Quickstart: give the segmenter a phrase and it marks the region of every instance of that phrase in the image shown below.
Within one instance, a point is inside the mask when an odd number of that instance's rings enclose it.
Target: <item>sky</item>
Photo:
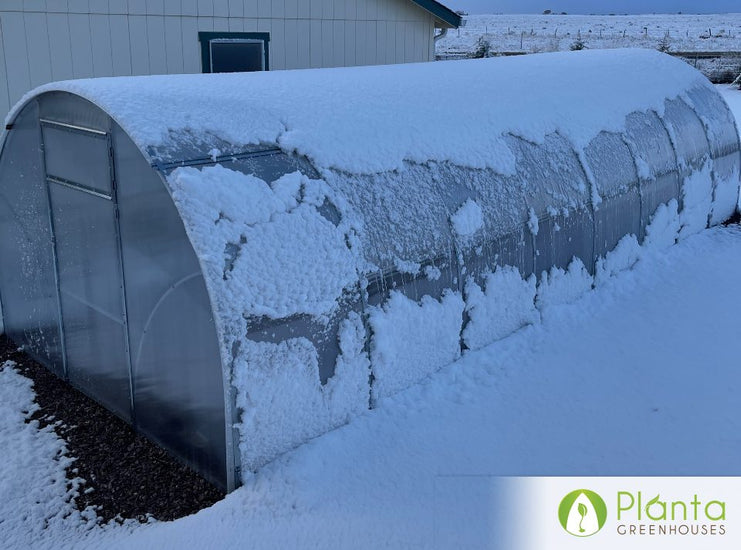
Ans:
[[[557,12],[564,12],[576,14],[586,14],[595,13],[599,14],[618,13],[638,14],[643,13],[676,13],[680,11],[684,13],[732,13],[741,12],[741,2],[736,0],[580,0],[441,0],[444,4],[454,10],[462,10],[472,14],[511,13],[541,13],[547,9]]]

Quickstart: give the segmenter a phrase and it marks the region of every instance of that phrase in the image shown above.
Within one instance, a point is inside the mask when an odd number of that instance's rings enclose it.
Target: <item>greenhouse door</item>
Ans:
[[[130,421],[132,412],[128,341],[115,190],[110,150],[110,136],[106,133],[50,121],[42,120],[45,161],[57,266],[60,313],[65,350],[67,376],[72,384],[100,400],[104,405]]]

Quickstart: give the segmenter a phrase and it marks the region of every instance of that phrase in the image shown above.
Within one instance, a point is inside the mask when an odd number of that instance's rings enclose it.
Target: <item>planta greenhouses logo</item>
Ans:
[[[606,521],[607,509],[605,502],[597,493],[586,489],[580,489],[571,492],[564,497],[559,505],[558,514],[561,525],[569,534],[580,537],[585,537],[593,535],[602,529]]]

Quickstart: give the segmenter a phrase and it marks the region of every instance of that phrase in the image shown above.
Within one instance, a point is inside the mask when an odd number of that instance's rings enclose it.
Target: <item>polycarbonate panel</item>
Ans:
[[[633,155],[636,159],[641,180],[651,179],[676,170],[677,165],[675,152],[666,129],[656,113],[651,111],[648,112],[636,112],[626,116],[626,125],[625,136]]]
[[[328,322],[321,322],[307,315],[298,315],[283,319],[277,320],[266,318],[248,318],[247,323],[249,327],[247,338],[254,341],[261,342],[279,343],[288,339],[302,337],[310,341],[316,348],[320,383],[325,384],[335,373],[336,363],[341,353],[338,336],[341,322],[346,319],[351,311],[361,314],[362,310],[359,292],[356,296],[349,296],[338,308],[336,312]]]
[[[625,193],[605,199],[594,212],[595,235],[594,242],[594,255],[595,261],[601,257],[605,257],[607,253],[611,251],[625,235],[634,235],[638,238],[642,233],[641,218],[641,199],[637,188],[629,188]]]
[[[723,222],[729,219],[735,212],[739,197],[739,190],[741,171],[741,153],[734,153],[713,160],[713,180],[714,184],[713,203],[713,210],[710,221],[711,225]],[[728,198],[736,198],[735,203]]]
[[[546,213],[553,215],[553,210],[571,209],[590,204],[589,187],[584,171],[572,146],[562,137],[557,134],[549,134],[541,144],[535,144],[514,136],[507,136],[506,141],[516,158],[517,176],[524,184],[527,206],[540,217]]]
[[[207,163],[215,158],[223,158],[227,159],[232,155],[237,155],[251,151],[262,151],[266,149],[275,149],[275,145],[263,146],[236,146],[211,134],[195,133],[188,130],[176,132],[171,131],[163,140],[163,144],[148,148],[147,153],[154,164],[163,167],[174,166],[199,159]]]
[[[61,291],[99,310],[106,316],[123,321],[123,309],[117,239],[115,225],[115,208],[112,201],[86,192],[54,183],[49,183],[57,247],[58,265]]]
[[[440,189],[443,183],[437,179],[433,170],[428,165],[407,164],[403,170],[369,175],[361,174],[350,174],[331,171],[324,174],[328,183],[337,193],[348,201],[354,212],[362,216],[364,230],[360,235],[361,243],[367,260],[384,273],[395,270],[400,262],[413,262],[418,263],[447,254],[454,248],[449,219],[450,213],[444,197]]]
[[[518,228],[513,229],[506,233],[498,235],[487,236],[485,242],[468,250],[463,253],[465,270],[462,274],[463,283],[471,277],[481,288],[485,286],[486,276],[500,266],[512,266],[518,269],[524,279],[534,273],[534,261],[535,255],[533,237],[525,223]]]
[[[593,260],[594,256],[593,235],[594,225],[590,211],[584,208],[570,211],[566,214],[547,215],[539,221],[538,233],[535,237],[535,272],[539,277],[544,271],[548,272],[554,267],[565,269],[570,265],[574,257],[579,258],[590,273],[594,272]]]
[[[46,160],[46,171],[48,176],[71,182],[100,192],[110,196],[112,192],[112,180],[110,170],[109,147],[107,136],[95,133],[69,129],[62,126],[46,123],[42,123],[42,127]]]
[[[705,130],[701,121],[693,110],[681,99],[666,101],[663,121],[670,133],[674,136],[673,140],[680,169],[694,168],[699,169],[710,156],[709,146]]]
[[[8,132],[0,160],[0,294],[2,298],[4,331],[19,345],[23,345],[28,353],[59,376],[64,376],[64,358],[59,326],[59,309],[54,265],[47,192],[44,177],[37,102],[30,102],[14,121],[13,129]]]
[[[517,230],[511,232],[497,237],[495,244],[496,255],[495,260],[496,265],[505,266],[509,265],[517,267],[524,279],[528,277],[535,272],[534,260],[535,256],[534,242],[531,234],[527,226],[523,226]]]
[[[106,133],[110,132],[111,121],[108,115],[85,99],[66,92],[52,92],[44,94],[39,106],[39,118],[91,129]]]
[[[673,199],[677,200],[681,209],[680,182],[675,152],[666,129],[656,113],[651,111],[642,113],[633,113],[626,118],[626,141],[635,158],[641,189],[641,229],[638,237],[641,242],[645,234],[645,230],[657,208]]]
[[[129,365],[126,350],[126,328],[124,322],[123,295],[115,217],[115,207],[112,201],[81,190],[50,182],[49,187],[54,224],[68,377],[71,382],[126,420],[131,421],[131,411],[129,383]]]
[[[452,207],[460,205],[468,198],[475,200],[482,210],[484,221],[481,236],[487,236],[485,240],[519,228],[528,218],[527,206],[525,201],[526,183],[517,177],[500,175],[489,169],[484,170],[467,168],[446,163],[437,164],[431,163],[432,171],[430,176],[440,181],[443,194],[448,194],[447,188],[456,188],[455,202],[448,200]],[[478,246],[478,240],[474,238],[474,246]],[[458,208],[448,208],[453,211]]]
[[[614,133],[600,132],[587,146],[584,150],[584,157],[588,168],[597,184],[599,194],[603,199],[633,192],[638,193],[638,178],[634,159],[622,136]]]
[[[209,298],[198,261],[187,236],[181,219],[161,176],[153,170],[131,140],[118,126],[114,125],[112,136],[118,185],[117,193],[132,361],[134,396],[137,428],[177,456],[219,487],[233,489],[237,483],[231,446],[227,450],[227,420],[225,416],[225,394],[219,344]]]
[[[591,141],[585,149],[584,156],[587,166],[596,182],[602,202],[594,208],[594,260],[605,255],[614,248],[623,236],[633,234],[637,236],[641,235],[641,202],[638,177],[635,162],[623,136],[614,133],[602,132]]]
[[[122,321],[112,319],[100,310],[78,300],[73,296],[62,291],[62,307],[64,318],[64,333],[67,357],[68,376],[71,383],[127,421],[131,422],[130,405],[129,374],[126,358],[124,326]],[[113,292],[121,290],[112,287]]]
[[[416,274],[406,273],[395,270],[382,274],[373,274],[368,277],[367,294],[366,300],[368,305],[377,306],[385,303],[391,292],[397,290],[401,292],[408,298],[415,301],[420,301],[423,296],[430,296],[438,300],[442,298],[445,290],[449,289],[458,290],[460,286],[459,267],[451,250],[451,254],[439,257],[433,260],[424,262]]]
[[[686,94],[695,113],[699,116],[705,127],[712,157],[717,158],[725,156],[739,150],[739,137],[735,119],[722,97],[714,90],[701,87],[690,89]]]
[[[202,277],[200,273],[184,280],[163,296],[154,310],[138,347],[135,375],[135,399],[137,428],[188,464],[217,486],[227,489],[225,447],[224,398],[220,364],[215,362],[219,351],[208,297]]]
[[[272,153],[255,154],[255,156],[220,162],[224,166],[230,169],[237,170],[249,175],[253,175],[269,183],[272,183],[284,175],[299,171],[311,178],[318,178],[319,176],[311,165],[302,157],[288,155],[282,152],[270,152]]]

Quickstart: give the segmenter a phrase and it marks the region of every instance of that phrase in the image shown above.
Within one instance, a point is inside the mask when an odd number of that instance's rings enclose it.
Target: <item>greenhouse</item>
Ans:
[[[220,487],[234,490],[242,476],[306,441],[343,424],[385,398],[424,379],[468,350],[482,347],[536,321],[543,306],[599,284],[602,274],[630,267],[633,247],[669,244],[731,217],[737,209],[741,155],[735,121],[721,97],[701,74],[681,61],[653,51],[616,49],[397,66],[252,73],[128,77],[61,82],[43,86],[24,97],[7,118],[0,156],[0,298],[5,332],[50,370],[104,405]]]

